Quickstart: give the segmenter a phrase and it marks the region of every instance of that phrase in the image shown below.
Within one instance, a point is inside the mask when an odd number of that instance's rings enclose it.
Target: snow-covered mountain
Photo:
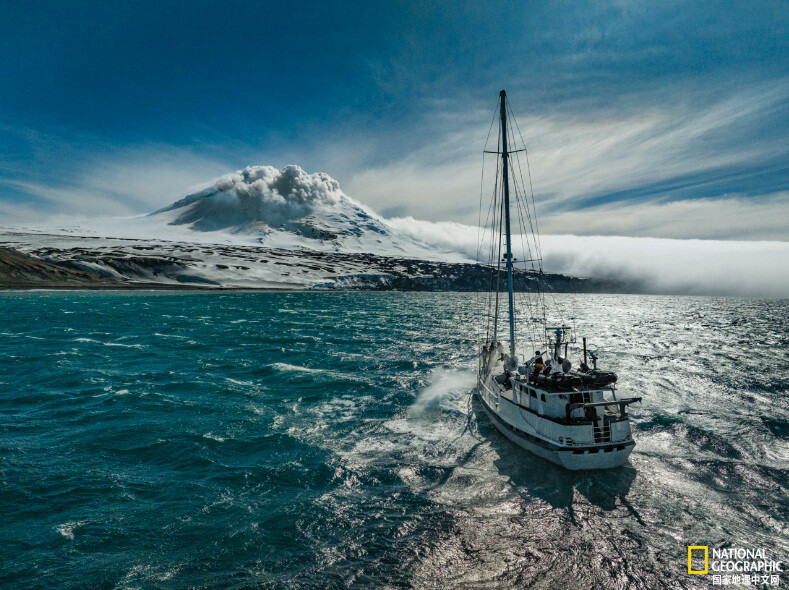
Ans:
[[[270,166],[251,166],[222,177],[211,187],[190,195],[148,216],[170,226],[178,226],[198,232],[221,232],[273,248],[307,248],[323,251],[362,252],[435,258],[440,252],[390,226],[380,217],[342,192],[338,182],[323,172],[310,174],[293,164],[279,170]]]
[[[425,290],[483,290],[490,287],[489,271],[458,252],[427,243],[397,228],[342,192],[338,182],[325,173],[309,174],[293,164],[280,170],[269,166],[248,167],[222,177],[211,186],[148,215],[119,219],[91,219],[77,225],[27,228],[0,228],[0,245],[12,249],[0,253],[0,275],[6,267],[5,286],[67,286],[84,279],[86,287],[150,287],[263,288],[268,289],[347,288]],[[599,290],[612,288],[587,280],[546,274],[544,286],[558,290]],[[517,271],[519,288],[533,288],[537,278],[532,273]]]
[[[325,173],[308,174],[296,165],[278,169],[268,166],[253,166],[226,175],[204,190],[191,194],[151,214],[128,218],[89,219],[76,223],[46,222],[33,227],[0,227],[0,246],[14,251],[0,251],[0,286],[38,287],[83,285],[90,288],[203,286],[213,288],[341,288],[485,290],[491,285],[485,267],[474,263],[481,233],[479,228],[448,221],[436,222],[410,218],[384,219],[343,193],[338,182]],[[738,242],[598,236],[549,235],[541,238],[544,268],[563,274],[546,275],[546,288],[562,291],[636,291],[728,295],[786,296],[787,285],[774,260],[786,260],[786,242]],[[517,271],[526,287],[533,278],[527,271]],[[596,278],[572,279],[564,275]],[[529,259],[516,251],[516,258]]]

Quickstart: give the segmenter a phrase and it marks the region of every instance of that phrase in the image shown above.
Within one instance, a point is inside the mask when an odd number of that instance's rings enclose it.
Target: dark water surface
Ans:
[[[687,545],[762,547],[776,559],[787,559],[789,508],[789,302],[679,297],[563,295],[555,299],[600,352],[603,365],[620,373],[620,394],[645,397],[632,412],[637,446],[627,466],[606,472],[570,473],[516,448],[498,435],[468,394],[473,387],[478,330],[476,295],[387,293],[76,293],[5,293],[0,296],[0,582],[2,588],[671,588],[712,587],[709,577],[687,575]]]

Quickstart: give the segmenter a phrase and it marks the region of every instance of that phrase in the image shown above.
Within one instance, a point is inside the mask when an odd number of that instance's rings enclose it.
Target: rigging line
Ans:
[[[484,170],[485,158],[483,154],[483,158],[482,174],[480,186],[480,201],[477,232],[477,248],[476,257],[477,263],[481,263],[482,252],[484,247],[484,233],[483,226],[481,221],[484,189]],[[484,298],[480,292],[476,298],[478,310],[481,312]],[[485,222],[485,227],[486,227],[491,215],[492,202],[488,209]]]
[[[477,263],[481,262],[480,258],[482,253],[484,238],[484,234],[482,222],[482,207],[483,197],[485,190],[485,155],[483,152],[482,157],[482,171],[479,182],[479,212],[477,218]],[[488,133],[485,137],[485,142],[483,149],[488,147],[488,143],[490,140],[490,134],[493,129],[493,125],[496,121],[496,110],[494,107],[488,128]],[[476,297],[478,313],[482,310],[483,298],[481,293]],[[490,207],[485,220],[486,227],[490,216]]]
[[[490,253],[489,260],[491,275],[490,287],[488,290],[487,307],[488,311],[487,316],[487,331],[488,341],[496,339],[490,338],[491,316],[490,312],[493,300],[494,285],[494,281],[498,281],[498,267],[493,268],[493,258],[495,250],[495,228],[496,230],[498,208],[496,205],[498,197],[498,188],[500,168],[500,164],[497,158],[496,171],[493,188],[493,198],[491,202],[491,206],[493,217],[490,235]],[[494,334],[497,334],[497,316],[493,316],[493,322]],[[496,311],[498,308],[498,286],[496,283]],[[500,142],[500,138],[496,140]]]
[[[495,250],[495,245],[494,241],[495,235],[495,229],[497,224],[498,206],[496,205],[498,197],[497,189],[498,179],[498,169],[497,167],[496,180],[494,187],[493,199],[491,201],[491,205],[493,209],[490,236],[490,252],[488,257],[488,261],[490,276],[490,286],[488,290],[487,305],[488,329],[487,327],[488,340],[492,340],[491,335],[491,322],[496,320],[490,313],[493,306],[494,291],[496,278],[497,269],[493,265]],[[494,331],[497,329],[494,324]]]
[[[482,171],[480,185],[480,203],[478,221],[478,245],[477,258],[479,263],[480,245],[480,234],[479,230],[481,227],[481,221],[482,207],[484,188],[484,175],[485,157],[483,151],[482,166]],[[496,117],[496,111],[494,108],[494,111],[486,138],[484,146],[487,147]]]
[[[486,227],[491,218],[491,214],[493,210],[493,201],[491,200],[488,210],[485,222],[485,227]],[[478,236],[481,233],[480,239],[482,243],[481,243],[479,248],[478,257],[481,255],[482,246],[484,242],[485,237],[483,232],[478,232]],[[498,177],[498,171],[497,169],[496,180]],[[478,262],[482,262],[479,259]]]
[[[530,169],[530,165],[528,155],[528,149],[526,149],[525,152],[530,189],[532,201],[532,207],[535,213],[535,223],[537,231],[536,237],[538,242],[539,243],[539,228],[536,213],[536,206],[534,200],[534,195],[532,177]],[[522,142],[525,147],[525,142],[516,119],[515,121],[515,125]],[[539,244],[540,259],[542,258],[541,251],[541,244]]]
[[[483,250],[485,237],[485,228],[490,220],[491,210],[494,207],[492,201],[488,209],[484,226],[482,223],[482,209],[483,197],[485,190],[485,155],[483,152],[482,157],[482,172],[479,183],[479,213],[477,221],[477,262],[482,264],[481,255]],[[498,111],[498,100],[496,106],[490,119],[490,125],[488,125],[488,132],[485,138],[485,142],[483,149],[487,148],[490,141],[490,135],[493,130],[493,125],[496,121],[496,115]],[[485,298],[481,292],[477,298],[477,308],[481,313],[483,306],[483,302]],[[489,321],[486,330],[487,334],[490,329]],[[490,308],[490,298],[488,295],[488,308]]]
[[[537,216],[536,211],[536,205],[534,197],[533,184],[530,168],[530,162],[528,156],[528,150],[526,150],[527,173],[528,173],[530,189],[532,210],[534,211],[534,221],[535,225],[532,229],[532,234],[535,247],[540,264],[540,273],[538,283],[538,289],[542,296],[543,319],[547,323],[547,317],[545,295],[545,290],[542,283],[544,279],[542,267],[542,249]],[[513,113],[512,117],[515,122],[515,127],[523,145],[525,146],[525,141]],[[563,311],[551,292],[551,298],[558,311],[563,315]],[[517,157],[520,173],[522,179],[522,170],[520,167],[520,159]],[[527,211],[528,209],[528,199],[527,202]]]
[[[532,336],[536,338],[535,327],[532,319],[538,315],[540,301],[539,292],[538,290],[532,288],[535,293],[534,297],[535,301],[533,306],[531,297],[527,298],[529,312],[532,330]],[[523,209],[524,204],[521,197],[516,200],[518,207],[518,212],[521,223],[525,224]],[[533,278],[534,272],[534,264],[532,258],[531,265],[531,276],[526,268],[524,271],[524,284],[528,278]],[[530,257],[531,255],[531,246],[527,238],[524,245],[524,240],[523,235],[521,237],[522,247],[524,251],[528,249]]]
[[[498,241],[497,262],[497,274],[496,297],[495,322],[496,327],[494,340],[498,341],[498,327],[499,319],[500,297],[501,283],[502,279],[501,274],[501,263],[503,227],[505,214],[504,210],[505,206],[505,202],[502,197],[500,200],[501,213],[499,215],[499,222],[498,233],[499,237]]]
[[[482,246],[481,233],[482,210],[484,178],[484,169],[485,159],[483,154],[482,161],[482,169],[480,185],[480,192],[478,216],[477,237],[476,260],[479,264],[480,255]],[[476,304],[475,306],[478,311],[481,309],[481,297],[475,297]]]
[[[530,165],[527,151],[525,155],[526,157],[527,169],[529,180],[532,204],[532,207],[535,212],[535,223],[537,231],[535,235],[535,246],[539,249],[540,269],[541,273],[540,278],[544,280],[542,273],[542,248],[538,222],[536,212],[536,203],[535,203]],[[559,303],[553,291],[548,293],[554,308],[561,317],[565,316],[565,307]],[[544,315],[546,317],[546,291],[543,284],[542,294]],[[545,320],[547,324],[547,316]]]
[[[495,298],[496,294],[498,275],[497,276],[498,268],[494,265],[495,247],[494,239],[496,234],[496,229],[498,222],[498,200],[497,192],[494,191],[494,197],[493,202],[496,203],[490,232],[490,253],[488,259],[488,269],[490,280],[490,284],[487,295],[487,307],[488,329],[489,340],[494,340],[494,334],[497,330],[496,319],[494,312],[494,305],[497,305]]]
[[[505,206],[507,239],[506,248],[508,283],[509,311],[510,349],[512,356],[516,355],[515,347],[516,311],[516,299],[513,289],[513,279],[514,269],[512,247],[511,222],[512,211],[511,202],[509,198],[510,184],[509,179],[504,177],[504,187],[506,202]],[[508,106],[504,92],[501,92],[501,114],[500,118],[501,126],[502,144],[506,153],[502,153],[502,164],[506,172],[509,167],[512,158],[509,154],[508,141],[512,135],[512,128],[505,125]],[[513,147],[517,148],[513,141]]]
[[[522,231],[520,236],[522,248],[525,255],[528,252],[529,259],[532,263],[532,268],[534,259],[533,257],[531,245],[528,240],[528,236],[524,239],[524,235],[526,228],[526,222],[523,213],[523,199],[520,190],[520,186],[515,177],[514,181],[516,202],[518,209],[519,217],[524,231]]]
[[[517,176],[513,173],[512,184],[518,217],[521,226],[520,237],[522,252],[525,254],[527,250],[524,240],[524,236],[525,222],[519,196],[519,189]],[[518,303],[518,307],[523,311],[524,303],[529,317],[533,317],[533,311],[530,300],[524,285],[520,296],[516,298]],[[514,132],[510,126],[506,131],[513,147],[517,147]],[[517,149],[510,152],[508,149],[508,155],[511,165],[515,156],[509,155],[523,150]],[[513,118],[512,110],[507,102],[506,108]],[[531,249],[529,246],[529,258],[531,258]]]
[[[517,165],[521,184],[524,188],[523,192],[523,196],[525,204],[527,217],[529,221],[529,225],[532,235],[532,240],[535,246],[534,250],[537,255],[537,258],[540,258],[540,251],[537,245],[537,242],[535,238],[535,226],[532,219],[533,217],[530,209],[528,205],[528,199],[526,198],[525,183],[523,179],[522,166],[519,155],[515,157],[515,162]],[[525,144],[525,140],[520,132],[518,124],[513,112],[512,117],[515,121],[515,127],[518,131],[518,136],[520,137],[521,143],[524,147],[524,151],[526,151]],[[515,141],[514,135],[516,130],[513,130],[513,141]],[[536,216],[534,220],[536,223]]]
[[[496,103],[491,120],[485,143],[483,147],[483,151],[487,147],[492,130],[494,122],[496,121],[497,113],[498,115],[499,103],[497,99]]]
[[[483,242],[484,238],[482,222],[483,200],[484,188],[485,156],[483,152],[482,161],[482,170],[480,182],[480,194],[477,231],[477,247],[476,258],[478,263],[482,262],[480,259],[483,246]],[[494,109],[485,142],[484,148],[487,147],[496,117],[496,109]],[[483,298],[478,295],[476,298],[478,313],[482,311],[482,304]],[[487,215],[488,219],[490,215],[490,208]]]
[[[519,156],[516,160],[520,178],[520,183],[523,188],[522,197],[526,211],[526,215],[528,219],[531,236],[531,241],[534,245],[534,258],[541,261],[541,252],[538,246],[536,236],[539,231],[535,229],[536,219],[536,215],[533,215],[529,207],[528,198],[526,197],[525,184],[523,177],[520,159]]]
[[[532,207],[535,212],[535,224],[537,229],[536,238],[539,246],[540,252],[540,258],[542,258],[541,251],[542,253],[541,245],[539,229],[538,220],[536,214],[536,204],[534,198],[533,184],[532,177],[530,169],[530,163],[528,155],[528,150],[525,154],[527,165],[527,170],[529,181],[532,203]]]
[[[529,262],[532,271],[535,271],[534,262],[539,260],[533,248],[531,243],[528,238],[528,234],[524,237],[526,238],[522,237],[522,242],[525,238],[525,246],[524,253],[528,251],[529,258],[524,262]],[[524,205],[519,209],[521,216],[521,220],[523,224],[524,228],[524,233],[526,233],[526,224],[523,211],[527,205],[523,202],[522,195],[519,200],[519,205]],[[528,209],[526,209],[526,214],[528,217]],[[524,267],[525,270],[525,264]]]
[[[524,290],[522,294],[521,299],[525,304],[526,309],[528,310],[529,324],[529,328],[532,343],[537,342],[536,328],[533,320],[535,316],[535,305],[539,304],[536,300],[533,305],[532,301],[526,286],[526,282],[528,275],[528,270],[524,269]],[[522,196],[519,197],[517,184],[515,192],[518,216],[522,225],[525,230],[525,222],[523,214]],[[530,258],[531,256],[531,248],[527,239],[524,244],[523,231],[520,236],[521,240],[521,246],[524,253],[528,250]]]
[[[491,217],[495,220],[496,212],[494,204],[494,199],[491,199],[488,209],[485,222],[481,232],[480,256],[481,258],[481,252],[486,240],[485,230],[488,226],[488,223],[491,222]],[[494,183],[494,198],[495,196],[495,186],[497,182],[498,176],[498,170],[497,168]],[[492,263],[492,250],[486,262],[488,264]]]
[[[499,315],[500,299],[501,277],[501,259],[502,237],[502,226],[504,218],[504,207],[503,190],[499,193],[499,179],[498,170],[502,170],[501,180],[502,186],[504,181],[503,174],[502,164],[499,160],[497,167],[497,177],[496,188],[497,194],[501,196],[499,199],[501,210],[498,217],[498,247],[497,254],[495,302],[494,327],[494,340],[498,341],[498,331]],[[501,132],[499,132],[499,147],[501,147]]]
[[[491,337],[490,328],[490,323],[493,318],[490,312],[492,308],[495,276],[494,274],[495,270],[493,266],[493,258],[495,250],[494,240],[497,221],[498,208],[496,204],[498,196],[497,192],[498,180],[498,165],[497,163],[496,175],[494,185],[493,198],[491,201],[491,206],[493,210],[492,215],[492,219],[490,235],[490,253],[488,257],[489,270],[490,274],[490,286],[488,290],[488,302],[487,306],[488,312],[488,336]]]
[[[533,237],[539,258],[542,259],[542,250],[538,218],[536,212],[536,204],[534,200],[534,195],[528,155],[528,151],[526,151],[525,155],[527,166],[527,171],[531,196],[531,206],[534,213],[534,221],[536,230],[533,235]]]
[[[535,246],[535,253],[537,254],[537,258],[541,259],[541,249],[539,246],[538,241],[539,229],[537,224],[536,209],[533,217],[530,211],[528,205],[528,199],[526,198],[525,183],[523,177],[522,168],[519,156],[516,156],[515,160],[517,164],[522,186],[524,187],[523,193],[527,214],[532,235],[532,240]],[[524,151],[528,157],[528,152],[525,146],[525,141],[520,131],[517,120],[512,112],[510,111],[520,138],[522,146],[524,144]],[[513,142],[515,141],[514,132],[513,130]],[[534,225],[532,222],[532,216],[534,219]],[[533,200],[533,189],[532,191],[532,202]]]
[[[531,258],[531,250],[524,241],[524,235],[525,223],[521,204],[521,200],[519,197],[519,189],[517,179],[513,178],[513,190],[518,218],[520,222],[521,231],[519,233],[522,251],[524,257],[528,251],[529,258]]]
[[[528,218],[530,228],[532,235],[532,241],[534,241],[533,235],[534,233],[534,225],[532,222],[532,216],[528,206],[528,202],[525,198],[525,184],[523,180],[522,168],[519,156],[515,156],[512,163],[517,164],[518,173],[513,175],[514,177],[513,181],[517,184],[518,180],[518,176],[520,176],[520,184],[524,189],[521,194],[526,208],[526,218]],[[539,254],[535,243],[535,247],[534,251],[539,259]],[[514,116],[514,113],[511,113],[511,117],[514,119],[517,127],[517,121]],[[516,139],[513,130],[513,142],[514,144]],[[528,235],[526,237],[527,243],[529,240]],[[515,173],[515,167],[513,164],[513,170]],[[531,253],[531,245],[529,249]],[[520,140],[523,140],[522,135]],[[525,221],[524,223],[524,230],[525,228]]]
[[[523,213],[522,199],[519,195],[519,190],[517,184],[515,192],[518,215],[521,225],[525,228],[525,221]],[[529,244],[528,239],[524,240],[524,232],[521,232],[520,238],[522,250],[525,254],[528,250],[531,259],[531,247]],[[534,317],[534,309],[532,305],[531,298],[526,294],[523,297],[526,303],[530,318]],[[524,267],[524,294],[527,293],[526,284],[526,279],[529,271]],[[530,325],[532,323],[531,318],[530,320]]]
[[[531,263],[532,271],[534,268],[531,244],[526,231],[526,217],[529,217],[528,205],[526,200],[523,179],[521,173],[521,181],[519,184],[517,175],[513,175],[513,185],[518,216],[522,229],[520,236],[521,246],[524,253],[528,252]],[[539,292],[535,296],[536,301],[532,302],[532,298],[525,284],[527,279],[528,271],[524,266],[524,287],[520,299],[520,305],[522,309],[525,306],[528,312],[529,322],[528,332],[530,333],[532,343],[540,342],[536,332],[536,326],[533,320],[537,314],[535,312],[535,305],[539,305]],[[531,224],[531,219],[529,218],[529,226],[533,228]],[[526,216],[524,214],[524,208],[526,208]],[[513,134],[513,144],[515,139]],[[520,167],[519,160],[517,165]]]
[[[492,215],[493,218],[491,226],[490,239],[490,253],[486,264],[491,265],[493,261],[493,237],[497,210],[495,204],[496,200],[499,170],[499,165],[497,161],[493,189],[493,199],[491,199],[484,227],[487,228]],[[486,334],[490,340],[490,313],[492,299],[493,283],[493,270],[491,267],[491,283],[487,295],[488,322],[486,324]],[[493,122],[495,122],[495,116],[496,112],[494,110],[494,117]],[[484,241],[484,232],[483,239]]]

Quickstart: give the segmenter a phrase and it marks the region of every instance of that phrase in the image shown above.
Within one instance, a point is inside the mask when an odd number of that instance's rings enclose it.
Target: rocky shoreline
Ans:
[[[479,264],[422,260],[360,253],[280,250],[253,246],[236,246],[197,244],[146,244],[140,240],[125,240],[126,244],[90,245],[84,241],[69,247],[14,243],[0,247],[0,289],[104,289],[251,290],[489,291],[493,277],[490,268]],[[637,292],[632,286],[608,280],[585,279],[555,274],[542,274],[518,270],[515,275],[515,288],[519,291],[534,291],[540,285],[543,290],[553,292]]]

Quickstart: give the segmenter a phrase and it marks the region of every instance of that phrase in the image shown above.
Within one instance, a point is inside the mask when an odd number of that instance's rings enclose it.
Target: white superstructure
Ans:
[[[533,316],[525,319],[534,337],[531,344],[542,348],[533,354],[518,354],[516,346],[515,262],[513,250],[509,172],[513,153],[507,149],[513,131],[507,127],[506,93],[501,90],[499,111],[500,129],[497,153],[501,155],[496,172],[497,183],[491,208],[492,216],[489,264],[494,274],[495,289],[488,300],[486,337],[480,353],[477,393],[487,414],[497,429],[513,442],[537,455],[572,470],[612,468],[624,464],[634,446],[627,407],[641,398],[617,398],[614,384],[617,378],[614,373],[597,370],[597,357],[592,353],[593,369],[587,365],[586,338],[583,347],[583,359],[578,370],[574,370],[568,358],[570,345],[577,343],[572,328],[563,324],[559,326],[547,326],[544,293],[540,291],[541,257],[532,197],[531,210],[528,199],[518,200],[525,183],[514,182],[515,203],[519,221],[529,220],[531,237],[521,241],[526,262],[530,264],[537,284],[532,302],[527,302],[527,309]],[[508,342],[499,340],[500,298],[504,291],[505,276],[508,310]],[[506,276],[502,271],[501,262],[506,263]]]

